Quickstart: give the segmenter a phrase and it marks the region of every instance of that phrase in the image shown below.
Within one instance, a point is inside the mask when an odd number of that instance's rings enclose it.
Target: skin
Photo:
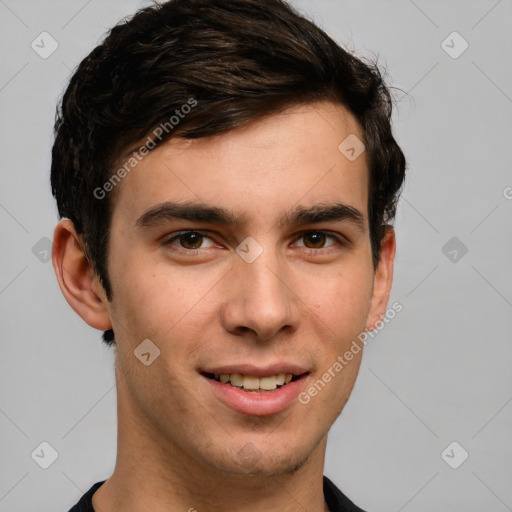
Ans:
[[[114,512],[198,510],[209,511],[328,510],[323,502],[322,479],[327,433],[348,400],[358,374],[362,351],[305,406],[296,400],[282,412],[267,416],[245,415],[228,408],[215,397],[199,369],[227,364],[250,363],[263,366],[279,360],[304,365],[311,371],[302,384],[306,390],[343,354],[362,331],[372,328],[385,313],[392,282],[396,238],[390,226],[382,243],[378,268],[373,268],[368,223],[368,168],[365,154],[350,162],[337,148],[350,133],[364,138],[355,118],[342,106],[325,102],[295,107],[224,134],[188,141],[174,138],[148,154],[117,188],[110,234],[108,265],[113,294],[111,303],[81,249],[83,242],[69,220],[60,221],[54,232],[53,261],[59,284],[68,303],[90,325],[101,330],[113,328],[116,335],[116,373],[118,404],[118,454],[114,473],[92,498],[95,511]],[[166,220],[145,230],[135,224],[138,218],[149,209],[163,202],[187,200],[223,207],[246,216],[246,222],[233,227],[181,220]],[[363,229],[346,220],[280,227],[276,220],[290,208],[340,201],[363,212]],[[238,245],[250,235],[264,250],[250,265],[235,252]],[[134,355],[135,348],[148,338],[162,351],[152,364],[145,366]],[[183,230],[207,232],[196,244],[171,237]],[[329,231],[320,241],[303,236],[309,231]],[[330,233],[344,235],[350,242],[342,246]]]

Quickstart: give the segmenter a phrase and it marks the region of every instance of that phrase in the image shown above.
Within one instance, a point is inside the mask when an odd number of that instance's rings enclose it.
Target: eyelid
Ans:
[[[347,237],[340,233],[327,230],[317,229],[306,229],[308,230],[303,230],[294,235],[294,240],[299,240],[309,233],[321,233],[336,240],[340,246],[345,247],[352,245],[352,242]],[[189,229],[171,233],[170,237],[165,237],[163,241],[164,246],[168,246],[175,245],[171,243],[182,235],[189,233],[196,233],[213,241],[214,240],[209,231],[198,230],[194,229]],[[194,249],[186,249],[176,245],[174,250],[187,254],[197,254],[213,248],[213,247]],[[316,248],[311,248],[304,246],[299,246],[308,252],[321,254],[319,253],[331,250],[337,245],[335,244],[326,247]]]
[[[305,234],[312,233],[321,233],[329,237],[333,238],[337,240],[339,244],[345,246],[352,245],[352,242],[345,236],[341,233],[327,230],[317,229],[308,229],[300,232],[298,238],[302,238]],[[318,251],[325,248],[320,249],[312,249]],[[306,247],[306,249],[311,249],[311,248]]]
[[[189,230],[184,230],[176,232],[171,233],[170,235],[163,238],[163,246],[173,245],[172,242],[177,239],[181,236],[185,234],[191,233],[195,233],[200,235],[204,238],[208,238],[214,241],[212,237],[208,233],[207,231],[198,230],[192,229],[187,229]],[[205,249],[186,249],[182,247],[175,246],[178,252],[183,252],[187,254],[191,254],[198,253],[205,250]],[[207,249],[211,248],[206,248]]]

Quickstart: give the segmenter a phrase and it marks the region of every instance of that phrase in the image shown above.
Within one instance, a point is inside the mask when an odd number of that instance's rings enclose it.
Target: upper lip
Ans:
[[[310,370],[306,367],[301,365],[289,363],[283,363],[279,362],[265,366],[257,366],[250,364],[235,364],[210,367],[201,370],[201,373],[224,374],[237,374],[261,377],[280,374],[280,373],[298,375],[302,375]]]

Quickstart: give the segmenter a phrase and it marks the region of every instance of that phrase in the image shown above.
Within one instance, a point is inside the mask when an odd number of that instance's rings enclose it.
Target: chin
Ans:
[[[209,461],[216,469],[222,472],[233,476],[244,477],[267,478],[274,477],[286,474],[292,474],[299,470],[307,461],[312,453],[303,451],[303,444],[301,449],[292,446],[287,453],[277,453],[273,451],[271,446],[267,445],[261,450],[255,444],[248,442],[239,450],[233,454],[226,454],[224,458],[220,461]]]

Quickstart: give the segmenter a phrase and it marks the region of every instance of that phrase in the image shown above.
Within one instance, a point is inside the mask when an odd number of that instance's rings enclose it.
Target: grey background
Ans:
[[[359,505],[369,511],[512,511],[512,351],[510,324],[512,301],[512,198],[512,138],[512,1],[340,0],[293,1],[340,42],[364,57],[378,56],[396,90],[398,109],[394,116],[396,135],[408,158],[409,170],[396,222],[398,246],[391,303],[400,300],[404,309],[367,346],[358,382],[349,403],[330,433],[325,472]],[[148,2],[132,0],[46,1],[0,0],[0,140],[2,145],[0,203],[2,243],[0,271],[1,352],[0,365],[0,512],[67,510],[95,482],[109,477],[114,467],[116,451],[116,408],[112,352],[100,343],[100,333],[87,326],[69,307],[59,291],[50,261],[44,261],[58,216],[48,184],[55,104],[76,65],[98,43],[107,29]],[[58,453],[58,459],[45,471],[30,456],[46,440]],[[30,46],[46,30],[60,45],[53,54],[44,60]],[[470,45],[458,58],[449,57],[441,43],[456,30]],[[444,462],[459,463],[461,450],[458,446],[444,461],[440,453],[455,440],[470,456],[457,470]],[[453,54],[462,48],[460,38],[446,40]]]

